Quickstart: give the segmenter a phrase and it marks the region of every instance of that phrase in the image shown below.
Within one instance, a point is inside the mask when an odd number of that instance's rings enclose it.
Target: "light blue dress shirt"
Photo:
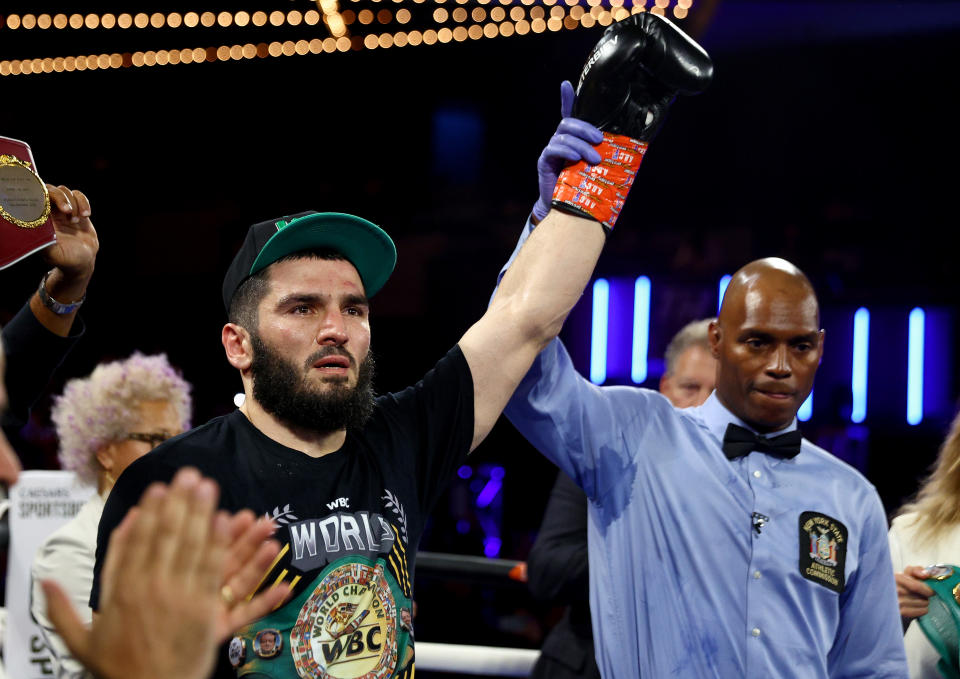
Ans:
[[[577,373],[563,345],[556,339],[541,353],[506,408],[507,417],[526,438],[581,486],[590,499],[588,526],[591,604],[598,664],[605,679],[691,677],[778,679],[826,677],[908,677],[883,507],[873,486],[859,472],[804,439],[798,456],[788,461],[756,452],[730,462],[720,448],[728,422],[747,427],[712,395],[702,406],[678,411],[660,393],[636,387],[596,387]],[[755,512],[764,518],[758,532]]]

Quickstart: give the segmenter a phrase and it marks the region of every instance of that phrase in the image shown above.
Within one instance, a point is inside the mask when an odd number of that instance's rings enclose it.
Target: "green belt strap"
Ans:
[[[936,565],[927,568],[934,574],[924,582],[936,593],[929,601],[929,612],[918,619],[918,623],[930,642],[941,657],[936,666],[945,679],[960,679],[960,567],[951,565]]]

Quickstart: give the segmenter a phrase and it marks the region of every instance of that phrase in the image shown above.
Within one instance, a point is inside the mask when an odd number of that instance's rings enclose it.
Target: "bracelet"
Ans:
[[[48,278],[52,270],[46,273],[40,283],[38,290],[39,297],[44,306],[55,314],[60,315],[66,315],[74,312],[82,305],[87,295],[76,301],[66,304],[59,302],[50,296],[45,286]]]

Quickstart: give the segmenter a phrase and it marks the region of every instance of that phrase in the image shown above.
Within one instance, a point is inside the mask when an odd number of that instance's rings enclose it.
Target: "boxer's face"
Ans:
[[[823,333],[819,329],[817,299],[807,287],[786,285],[780,280],[768,285],[759,280],[732,299],[725,298],[721,319],[711,324],[710,337],[713,354],[718,359],[717,392],[720,399],[734,414],[761,432],[776,431],[790,424],[800,406],[810,393],[823,348]]]
[[[660,390],[671,402],[675,407],[682,408],[701,405],[713,391],[716,380],[717,362],[705,347],[698,345],[691,345],[677,357],[671,373],[662,377],[660,384]]]
[[[269,290],[258,308],[259,317],[257,333],[251,333],[252,362],[250,368],[254,399],[266,410],[289,425],[313,431],[330,432],[363,425],[372,413],[374,402],[372,387],[373,361],[370,351],[369,307],[358,272],[348,261],[305,258],[277,262],[269,268]]]
[[[327,260],[306,258],[279,262],[270,267],[270,290],[259,306],[259,334],[264,343],[278,351],[282,357],[302,369],[306,384],[317,391],[356,386],[360,364],[367,356],[370,344],[369,307],[359,275],[353,265],[345,260]]]

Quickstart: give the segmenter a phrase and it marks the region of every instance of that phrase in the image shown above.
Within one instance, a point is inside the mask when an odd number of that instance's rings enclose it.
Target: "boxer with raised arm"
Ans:
[[[239,371],[246,399],[240,409],[169,441],[128,467],[108,499],[100,529],[100,546],[152,480],[166,480],[181,466],[194,465],[221,486],[220,506],[231,511],[246,507],[271,516],[279,525],[280,555],[263,578],[263,589],[286,582],[294,588],[291,601],[238,632],[221,653],[217,676],[266,677],[413,677],[414,630],[409,620],[415,555],[426,516],[466,455],[484,439],[534,358],[555,335],[586,284],[635,172],[636,154],[623,154],[620,142],[609,140],[600,145],[605,168],[617,175],[607,196],[591,199],[601,212],[550,210],[518,256],[487,311],[419,383],[403,391],[374,398],[371,389],[370,326],[371,298],[385,284],[396,262],[394,244],[380,228],[358,217],[334,213],[306,213],[254,224],[224,279],[223,298],[228,318],[220,336],[229,363]],[[687,52],[707,56],[669,25],[654,23],[645,28],[648,48],[622,67],[634,77],[647,65],[653,70],[645,78],[662,113],[680,84],[694,88],[702,83]],[[98,586],[96,579],[90,604],[97,608]],[[640,90],[627,104],[650,97]],[[672,77],[660,84],[657,73]]]

